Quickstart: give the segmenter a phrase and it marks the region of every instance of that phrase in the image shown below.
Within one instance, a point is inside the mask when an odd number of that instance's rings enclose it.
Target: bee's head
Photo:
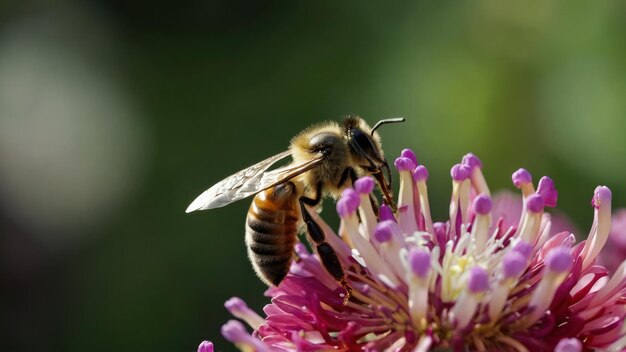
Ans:
[[[384,124],[400,122],[404,121],[404,118],[384,119],[380,121],[372,128],[360,117],[353,115],[349,115],[343,123],[344,134],[353,156],[361,167],[378,178],[379,182],[385,193],[391,189],[391,178],[389,166],[384,156],[381,146],[380,137],[376,131],[376,129]],[[383,168],[388,176],[385,178],[382,172]]]
[[[380,169],[386,162],[383,154],[379,135],[372,130],[362,118],[354,115],[349,115],[343,122],[343,128],[346,140],[354,157],[357,161],[359,165],[365,168],[376,169]]]
[[[376,131],[382,124],[401,122],[405,120],[402,118],[384,119],[380,121],[372,128],[360,117],[354,115],[350,115],[343,121],[343,128],[346,140],[351,149],[352,153],[359,161],[361,166],[371,169],[379,169],[387,165],[381,146],[380,137]]]

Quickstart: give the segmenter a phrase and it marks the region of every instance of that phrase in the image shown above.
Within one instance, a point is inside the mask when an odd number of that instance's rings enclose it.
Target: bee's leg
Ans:
[[[344,299],[344,304],[347,303],[350,298],[352,289],[346,281],[345,278],[345,274],[335,250],[326,241],[324,232],[320,227],[313,219],[307,210],[306,205],[313,206],[317,205],[321,201],[322,195],[321,188],[321,184],[317,185],[315,198],[310,198],[303,196],[299,198],[303,220],[306,224],[308,233],[313,242],[315,243],[317,251],[324,267],[341,285],[346,291],[346,296]]]
[[[382,168],[366,167],[365,169],[373,175],[377,181],[383,194],[385,198],[385,202],[395,211],[396,210],[396,206],[392,196],[392,191],[390,187],[390,181],[388,184],[385,178]]]
[[[381,187],[383,194],[388,205],[395,211],[396,209],[396,205],[394,201],[392,196],[391,189],[389,189],[385,181],[382,171],[377,172],[379,173],[374,174],[374,176],[377,180],[379,184]]]
[[[355,170],[351,167],[347,167],[343,172],[337,185],[338,188],[342,188],[348,179],[352,182],[349,186],[352,186],[357,179],[357,175]]]

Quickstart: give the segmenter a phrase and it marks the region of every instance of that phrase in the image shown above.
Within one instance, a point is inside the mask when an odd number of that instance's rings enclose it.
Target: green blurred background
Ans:
[[[607,184],[613,189],[615,205],[626,205],[626,7],[624,2],[548,1],[504,2],[495,0],[422,2],[398,1],[379,7],[359,1],[276,2],[183,0],[176,3],[164,1],[42,1],[0,2],[0,268],[2,297],[0,351],[194,351],[203,338],[215,341],[219,350],[234,349],[220,337],[219,327],[230,318],[222,303],[232,296],[240,296],[259,312],[264,303],[263,288],[247,261],[242,232],[248,200],[208,212],[185,214],[184,209],[200,192],[229,174],[285,149],[291,136],[312,123],[356,112],[372,123],[383,117],[406,116],[407,123],[381,129],[385,150],[391,159],[405,147],[413,147],[420,161],[429,168],[432,208],[438,221],[445,218],[450,189],[449,169],[469,150],[482,158],[491,189],[512,188],[510,174],[523,165],[536,176],[552,175],[560,192],[559,209],[570,214],[585,237],[593,215],[589,202],[596,184]],[[336,219],[332,204],[327,204],[325,218]]]

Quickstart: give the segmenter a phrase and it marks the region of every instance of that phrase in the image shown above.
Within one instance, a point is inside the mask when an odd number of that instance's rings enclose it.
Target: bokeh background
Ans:
[[[512,188],[510,174],[523,165],[538,177],[547,173],[554,178],[560,193],[559,208],[570,215],[585,237],[593,216],[589,201],[598,183],[612,187],[615,205],[626,205],[626,3],[534,0],[516,4],[494,0],[421,2],[401,1],[381,7],[358,1],[150,1],[0,1],[0,257],[1,316],[0,351],[194,351],[203,338],[215,341],[220,351],[234,349],[218,335],[220,326],[230,318],[222,303],[232,296],[240,296],[258,311],[267,302],[244,253],[243,228],[248,200],[208,212],[185,214],[184,209],[196,195],[225,176],[285,149],[290,137],[309,124],[356,112],[372,123],[383,117],[405,116],[407,123],[381,129],[386,154],[394,157],[404,147],[412,147],[429,170],[434,217],[444,220],[450,193],[449,168],[470,150],[482,158],[491,189]],[[332,203],[326,205],[325,217],[336,222]]]

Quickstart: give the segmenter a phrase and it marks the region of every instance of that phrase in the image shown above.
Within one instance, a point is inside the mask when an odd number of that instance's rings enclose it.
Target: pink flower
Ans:
[[[397,213],[383,205],[376,216],[369,201],[372,179],[367,176],[337,204],[342,220],[338,237],[320,217],[313,213],[337,253],[346,272],[346,280],[352,288],[352,296],[344,303],[346,292],[325,270],[315,254],[310,254],[301,243],[296,246],[297,258],[284,282],[266,292],[272,302],[264,307],[265,319],[250,309],[239,299],[230,300],[226,305],[231,313],[254,329],[250,335],[239,321],[232,320],[222,328],[223,335],[243,350],[264,351],[426,351],[434,349],[493,351],[574,351],[611,348],[619,351],[626,343],[623,320],[626,313],[626,261],[611,276],[605,268],[594,263],[608,237],[611,221],[611,192],[606,186],[597,187],[593,195],[594,221],[587,240],[577,244],[573,233],[562,232],[552,236],[552,218],[543,208],[556,206],[557,194],[553,180],[543,177],[536,190],[528,171],[518,169],[512,180],[522,192],[518,217],[503,218],[502,204],[493,201],[482,172],[482,162],[470,153],[452,168],[452,192],[448,222],[435,222],[431,219],[426,182],[428,171],[409,157],[413,153],[405,151],[396,163],[400,176],[400,187]],[[359,207],[346,206],[348,200]]]

